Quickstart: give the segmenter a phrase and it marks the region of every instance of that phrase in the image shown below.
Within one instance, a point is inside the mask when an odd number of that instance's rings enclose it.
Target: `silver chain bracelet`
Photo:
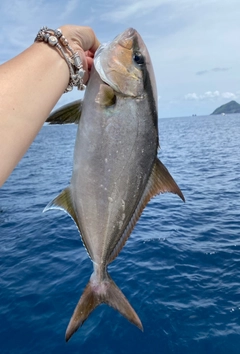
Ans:
[[[73,51],[69,44],[67,39],[63,35],[60,29],[53,30],[47,27],[42,27],[39,31],[35,39],[35,41],[48,43],[51,47],[56,47],[60,52],[63,57],[67,63],[70,73],[70,78],[69,83],[64,93],[71,91],[75,85],[79,90],[84,90],[86,86],[85,86],[83,82],[83,78],[85,73],[81,59],[78,53]],[[70,56],[65,52],[63,48],[64,48],[70,52]]]

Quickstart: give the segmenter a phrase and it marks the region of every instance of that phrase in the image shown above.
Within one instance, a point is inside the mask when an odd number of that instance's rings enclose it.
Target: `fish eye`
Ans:
[[[135,52],[133,56],[133,60],[137,63],[136,64],[140,65],[144,64],[144,59],[143,55],[139,52]]]

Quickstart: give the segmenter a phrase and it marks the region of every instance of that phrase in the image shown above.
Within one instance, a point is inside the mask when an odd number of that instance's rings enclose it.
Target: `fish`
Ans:
[[[168,192],[176,194],[184,201],[184,197],[180,189],[162,162],[158,159],[157,154],[159,147],[158,124],[157,89],[152,63],[146,45],[137,30],[128,28],[111,42],[100,46],[95,55],[92,69],[83,100],[78,100],[63,107],[51,114],[47,121],[51,124],[78,123],[77,135],[75,144],[73,168],[70,185],[48,204],[44,211],[51,209],[62,209],[72,217],[79,231],[84,245],[93,264],[93,272],[74,311],[67,328],[65,338],[67,342],[99,304],[104,303],[119,311],[125,318],[142,330],[143,326],[139,317],[125,296],[113,280],[108,272],[107,267],[118,255],[129,237],[143,210],[152,197],[158,194]]]

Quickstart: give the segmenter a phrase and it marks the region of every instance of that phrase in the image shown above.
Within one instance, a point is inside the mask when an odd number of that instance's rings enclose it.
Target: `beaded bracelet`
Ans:
[[[63,35],[60,29],[53,30],[47,27],[42,27],[39,31],[34,41],[39,41],[39,42],[43,41],[48,44],[52,47],[56,47],[67,63],[70,73],[70,78],[69,83],[64,93],[71,91],[75,85],[79,90],[84,90],[86,86],[85,86],[83,82],[83,78],[85,73],[82,62],[78,53],[76,51],[75,54],[70,46],[67,39]],[[70,52],[70,56],[65,52],[63,48],[64,48]]]

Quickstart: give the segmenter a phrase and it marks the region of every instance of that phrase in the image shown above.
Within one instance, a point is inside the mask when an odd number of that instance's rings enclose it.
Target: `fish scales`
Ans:
[[[82,236],[86,242],[88,251],[93,261],[99,264],[102,262],[107,263],[107,256],[112,252],[128,223],[138,203],[147,182],[151,168],[154,162],[157,149],[156,138],[157,134],[155,126],[143,118],[145,114],[140,103],[128,98],[117,96],[115,107],[109,107],[107,111],[98,110],[97,103],[88,106],[95,94],[90,91],[86,95],[83,106],[82,117],[79,124],[74,160],[74,171],[71,182],[77,212],[81,226]],[[91,79],[95,81],[94,89],[98,88],[95,72],[92,76],[89,83],[91,86]],[[123,212],[121,206],[124,201],[126,207],[125,218],[122,219]],[[86,215],[91,215],[91,223],[85,221]],[[122,221],[121,228],[116,226],[118,219]],[[87,114],[84,114],[84,105],[86,105]],[[85,151],[79,155],[78,151]]]

